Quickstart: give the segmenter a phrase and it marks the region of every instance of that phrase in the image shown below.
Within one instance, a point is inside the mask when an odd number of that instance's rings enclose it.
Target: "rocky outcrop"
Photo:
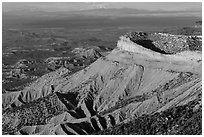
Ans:
[[[82,69],[96,60],[102,56],[99,52],[93,49],[80,49],[80,48],[77,50],[73,50],[73,53],[75,53],[74,57],[52,57],[48,58],[44,61],[47,65],[48,66],[48,70],[53,71],[60,68],[60,67],[64,67],[68,69],[73,72],[75,72],[77,70]]]
[[[22,79],[26,79],[30,77],[25,73],[28,71],[35,71],[35,69],[31,70],[32,69],[29,69],[27,65],[32,64],[33,64],[33,61],[29,61],[24,59],[23,60],[19,60],[14,66],[11,67],[13,67],[7,74],[7,78],[13,78]]]
[[[129,32],[131,33],[127,33],[124,37],[131,40],[131,41],[144,47],[163,54],[175,54],[184,51],[201,51],[202,49],[202,39],[198,36],[192,36],[178,35],[174,35],[166,33],[148,33],[150,34],[143,32]]]
[[[77,56],[80,56],[84,58],[95,59],[97,59],[102,56],[99,52],[93,49],[89,49],[85,51],[78,54],[80,55]]]

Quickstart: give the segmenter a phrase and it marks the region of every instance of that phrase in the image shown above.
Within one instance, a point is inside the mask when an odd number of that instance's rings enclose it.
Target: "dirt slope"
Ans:
[[[86,68],[70,76],[69,71],[63,68],[51,73],[45,75],[21,91],[8,93],[3,94],[2,103],[4,109],[3,118],[3,133],[7,134],[89,134],[106,129],[112,126],[125,122],[131,121],[132,118],[147,114],[164,111],[172,107],[186,104],[191,101],[195,100],[202,91],[201,75],[202,71],[202,60],[200,52],[186,51],[176,54],[171,55],[158,53],[134,43],[127,38],[121,37],[115,49],[108,55],[99,59]],[[45,105],[46,111],[42,113],[34,115],[32,109],[39,108],[38,103],[45,102],[50,95],[49,105]],[[37,121],[30,124],[22,123],[22,115],[21,108],[28,113],[24,119]],[[57,106],[64,109],[55,110],[57,100]],[[38,120],[41,118],[45,118],[43,124]],[[55,112],[50,116],[49,110]],[[15,117],[8,117],[11,113]],[[8,130],[8,126],[13,127]]]

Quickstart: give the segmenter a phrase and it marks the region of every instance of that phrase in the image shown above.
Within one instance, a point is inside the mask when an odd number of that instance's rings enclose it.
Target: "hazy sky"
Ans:
[[[21,9],[34,10],[53,11],[61,11],[80,10],[90,9],[101,8],[132,8],[137,9],[156,10],[190,10],[201,10],[202,8],[202,3],[200,2],[124,2],[106,2],[102,3],[94,2],[83,2],[85,3],[79,2],[75,3],[71,2],[61,3],[63,2],[56,3],[58,2],[53,3],[49,3],[41,2],[43,3],[38,2],[34,3],[24,3],[20,2],[22,3],[3,3],[3,11],[17,10]]]

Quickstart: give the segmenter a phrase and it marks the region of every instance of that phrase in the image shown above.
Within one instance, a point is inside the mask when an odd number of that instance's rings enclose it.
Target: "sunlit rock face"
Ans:
[[[202,62],[201,51],[197,50],[189,50],[186,45],[181,45],[186,48],[173,52],[176,46],[168,47],[162,49],[163,45],[161,45],[152,40],[148,41],[150,36],[145,33],[135,33],[138,37],[121,36],[116,48],[106,56],[100,58],[90,65],[82,70],[70,75],[68,69],[62,68],[41,77],[21,91],[7,93],[3,94],[2,100],[3,106],[3,133],[6,134],[92,134],[115,126],[122,123],[126,123],[138,118],[144,114],[151,114],[164,112],[171,108],[185,105],[199,98],[202,91],[202,81],[201,77],[202,71]],[[22,119],[36,121],[31,124],[22,123],[21,112],[18,111],[22,109],[27,115]],[[42,110],[40,117],[31,110],[35,108]],[[94,51],[90,51],[83,55],[89,56]],[[163,34],[153,34],[163,38]],[[183,43],[178,41],[179,45]],[[171,36],[174,37],[181,37],[179,36]],[[39,103],[44,104],[39,106]]]

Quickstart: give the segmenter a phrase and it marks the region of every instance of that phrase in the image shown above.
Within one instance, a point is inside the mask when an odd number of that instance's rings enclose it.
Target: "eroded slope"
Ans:
[[[159,53],[146,48],[135,43],[126,38],[122,37],[118,42],[117,48],[112,51],[108,56],[102,57],[86,68],[74,74],[70,75],[67,69],[60,69],[44,76],[33,83],[22,91],[3,94],[3,108],[7,109],[3,114],[3,134],[9,134],[89,134],[103,130],[121,123],[131,121],[134,117],[139,117],[144,114],[152,114],[156,112],[163,112],[170,108],[184,105],[198,98],[202,91],[201,74],[202,59],[200,52],[187,51],[171,55]],[[45,102],[49,96],[55,98],[48,98],[52,108],[56,101],[65,109],[56,112],[50,117],[46,116],[50,112],[41,113],[43,116],[33,118],[38,121],[45,116],[46,122],[42,123],[38,122],[30,125],[24,124],[19,124],[18,121],[22,121],[21,116],[20,109],[24,109],[28,114],[25,119],[30,120],[35,116],[31,110],[34,108],[41,108],[37,104],[41,102]],[[13,130],[6,128],[8,124]],[[9,117],[10,113],[16,117]],[[50,111],[49,108],[44,110]]]

